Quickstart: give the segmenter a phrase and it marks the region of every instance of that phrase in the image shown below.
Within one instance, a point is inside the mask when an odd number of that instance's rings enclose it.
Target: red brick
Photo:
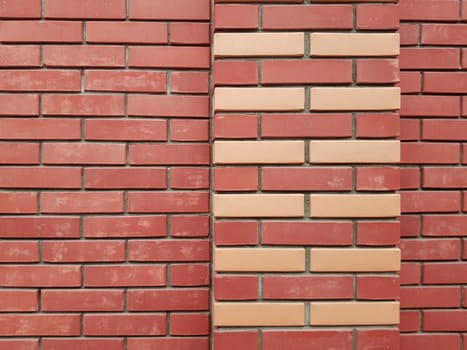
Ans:
[[[197,72],[179,71],[177,72],[171,72],[170,77],[171,93],[209,93],[209,76],[207,72]]]
[[[42,95],[42,114],[47,115],[84,116],[123,116],[125,113],[124,103],[125,104],[123,95],[76,95],[56,94]]]
[[[281,167],[279,168],[267,167],[262,168],[262,190],[275,191],[295,191],[299,190],[306,191],[343,191],[352,189],[352,169],[348,167],[332,168],[301,168]]]
[[[7,336],[15,337],[22,336],[80,336],[81,324],[80,325],[81,315],[67,315],[63,314],[51,315],[37,315],[32,314],[26,315],[19,315],[11,314],[0,317],[0,336]]]
[[[420,284],[421,280],[421,271],[420,264],[418,263],[408,263],[406,262],[401,264],[400,277],[400,284],[403,285],[416,284]]]
[[[88,238],[111,237],[162,237],[166,236],[166,217],[161,215],[159,216],[118,216],[103,217],[99,216],[93,217],[85,217],[83,226],[84,236]]]
[[[424,79],[423,92],[430,93],[457,93],[461,94],[467,91],[467,72],[424,72]]]
[[[419,168],[415,167],[406,167],[408,168],[403,167],[405,168],[400,168],[400,173],[401,189],[416,189],[420,187],[420,172]]]
[[[258,81],[258,63],[255,61],[223,61],[215,60],[213,66],[213,82],[215,86],[224,85],[257,85]]]
[[[467,283],[467,263],[434,263],[430,264],[424,264],[423,269],[423,283],[428,284],[463,284]]]
[[[79,168],[53,167],[2,167],[0,174],[0,187],[5,188],[19,188],[68,189],[78,189],[81,185],[81,172]]]
[[[421,92],[421,72],[404,71],[400,73],[400,83],[399,85],[401,89],[401,93],[403,94],[412,93],[417,93]]]
[[[89,168],[85,169],[85,188],[96,189],[163,189],[167,187],[166,178],[166,168],[121,168]]]
[[[167,23],[159,22],[117,22],[95,21],[86,22],[86,41],[89,43],[115,43],[146,44],[166,44],[168,41],[168,30]],[[93,9],[95,9],[96,5],[97,4],[93,3]]]
[[[258,287],[259,285],[257,276],[239,275],[221,275],[217,274],[212,282],[213,286],[213,296],[215,300],[258,300]]]
[[[126,141],[167,141],[167,122],[163,120],[139,120],[135,119],[113,120],[92,119],[90,120],[86,120],[85,127],[85,136],[87,140],[93,140]]]
[[[395,5],[386,4],[382,5],[358,5],[356,14],[357,18],[357,29],[363,30],[388,29],[399,29],[399,8]]]
[[[209,114],[209,109],[208,96],[174,95],[130,95],[128,98],[128,114],[131,116],[154,117],[176,117],[208,118]]]
[[[141,313],[139,314],[88,314],[84,315],[84,335],[89,336],[151,336],[166,335],[166,315],[160,314]]]
[[[21,42],[34,43],[80,43],[82,40],[82,22],[60,21],[29,21],[19,20],[11,21],[3,21],[0,30],[0,42],[12,42],[17,43]]]
[[[129,47],[128,60],[129,67],[163,68],[189,68],[193,69],[197,68],[202,69],[206,69],[210,67],[210,51],[208,47],[198,47],[192,46],[188,47],[174,46],[155,46],[147,47],[139,46]]]
[[[209,124],[207,120],[186,120],[181,119],[177,120],[170,120],[170,137],[171,141],[208,141],[209,135]]]
[[[420,123],[418,119],[400,119],[400,135],[399,139],[402,141],[415,141],[419,139],[420,131]],[[401,146],[401,147],[405,147],[404,142]],[[400,154],[403,156],[404,154],[405,153]],[[410,147],[412,146],[407,146]]]
[[[110,265],[88,266],[84,266],[84,286],[89,287],[121,287],[166,286],[166,265],[146,265]]]
[[[214,173],[213,172],[214,189],[217,191],[256,191],[258,188],[258,168],[254,167],[216,167],[213,169]]]
[[[38,212],[38,197],[37,193],[31,192],[0,192],[0,214],[34,214]]]
[[[53,71],[39,70],[2,70],[0,73],[0,91],[66,91],[73,92],[81,90],[81,74],[77,71],[63,71],[57,70]]]
[[[357,118],[356,133],[357,137],[362,138],[377,138],[392,137],[399,136],[400,130],[400,125],[399,116],[396,114],[388,114],[357,114]]]
[[[209,341],[208,337],[179,337],[181,338],[173,337],[168,338],[128,338],[128,350],[156,349],[165,350],[178,349],[176,350],[204,349],[208,349],[209,345]]]
[[[170,172],[170,187],[173,189],[207,189],[210,187],[209,180],[209,168],[193,167],[173,167]]]
[[[0,241],[0,263],[33,262],[39,262],[39,243],[36,241]]]
[[[400,23],[400,30],[399,28],[400,36],[400,42],[401,46],[408,45],[415,45],[418,43],[419,35],[419,29],[420,25],[416,23],[412,24],[413,23]]]
[[[46,217],[42,216],[38,217],[0,217],[0,237],[5,238],[80,238],[80,219],[77,217]]]
[[[456,212],[460,210],[460,193],[452,191],[401,191],[401,205],[403,213],[430,212]]]
[[[39,113],[39,99],[37,95],[21,94],[2,94],[0,97],[0,115],[15,116],[37,116]],[[2,119],[3,124],[6,119]],[[0,130],[5,130],[2,126]],[[10,133],[10,130],[7,131]]]
[[[436,140],[459,141],[467,141],[467,135],[466,137],[467,127],[467,120],[453,120],[435,119],[431,120],[425,119],[422,122],[422,138],[425,140]]]
[[[413,240],[406,240],[401,241],[400,245],[402,254],[402,260],[408,261],[413,260],[422,260],[426,261],[435,260],[456,260],[460,258],[460,240],[456,239],[435,239]]]
[[[454,189],[459,188],[467,188],[467,183],[466,185],[465,180],[467,173],[467,168],[455,167],[432,167],[428,168],[423,168],[423,188],[450,188]]]
[[[104,262],[108,261],[112,262],[125,261],[125,241],[108,241],[110,240],[100,241],[94,240],[92,241],[75,241],[71,242],[67,241],[50,241],[42,243],[42,260],[45,262]]]
[[[202,262],[210,260],[210,248],[209,241],[203,240],[182,240],[153,240],[155,241],[145,240],[129,241],[128,246],[128,261],[171,261],[176,262],[197,261]]]
[[[467,115],[467,96],[462,96],[462,110],[461,112],[463,117],[466,117]]]
[[[356,187],[357,191],[379,191],[400,190],[400,171],[398,167],[358,167],[356,174]]]
[[[134,92],[166,92],[166,72],[146,71],[119,71],[87,70],[85,73],[85,91]]]
[[[262,116],[262,137],[267,138],[282,138],[286,137],[293,138],[306,138],[310,137],[328,138],[347,137],[352,136],[352,118],[350,114],[328,114],[324,115],[316,114],[270,114]]]
[[[449,143],[431,143],[426,142],[422,143],[401,143],[401,164],[457,164],[460,158],[459,154],[460,150],[459,144]]]
[[[37,311],[38,307],[38,294],[37,290],[8,290],[2,289],[0,292],[0,312],[33,312]],[[0,349],[3,349],[2,344],[0,341]]]
[[[236,350],[240,348],[243,350],[258,350],[258,334],[256,330],[253,331],[249,330],[247,331],[214,331],[212,336],[213,340],[213,346],[215,349],[230,350]]]
[[[79,287],[81,284],[81,266],[63,265],[59,266],[37,265],[0,265],[0,286],[5,287],[23,287],[27,288],[36,287]]]
[[[191,215],[177,215],[171,217],[170,234],[171,237],[207,237],[209,234],[209,216]]]
[[[459,307],[461,298],[460,287],[420,287],[402,287],[400,291],[401,295],[400,296],[401,308],[440,308]]]
[[[214,10],[214,27],[217,29],[254,29],[258,28],[258,6],[253,4],[252,5],[236,4],[216,4]]]
[[[427,45],[442,45],[446,46],[451,45],[467,45],[467,24],[422,24],[422,44]],[[451,0],[451,3],[457,3],[453,0]]]
[[[264,300],[273,299],[323,299],[352,299],[353,295],[353,280],[351,276],[289,276],[284,275],[280,276],[263,276],[262,287],[262,296]]]
[[[69,339],[47,338],[42,340],[42,349],[45,350],[124,350],[124,344],[123,339],[96,339],[98,338],[90,339],[71,338]]]
[[[2,45],[0,48],[0,67],[40,67],[40,46],[24,45]],[[9,0],[14,3],[18,3],[18,0]],[[1,10],[0,13],[4,14],[4,10]],[[28,9],[27,7],[23,7],[21,8]],[[6,2],[2,2],[2,6]],[[11,4],[7,6],[11,8]]]
[[[42,311],[51,312],[68,312],[89,311],[93,312],[100,311],[123,311],[124,303],[124,292],[121,290],[43,290],[41,293],[41,305]]]
[[[357,350],[399,350],[399,331],[396,329],[361,329],[357,331]]]
[[[400,288],[399,283],[399,276],[385,276],[369,275],[363,276],[357,276],[357,290],[356,295],[357,299],[362,300],[388,300],[399,299],[399,292]]]
[[[453,310],[445,311],[431,310],[423,311],[423,331],[434,331],[465,332],[467,329],[467,310]],[[445,347],[445,344],[442,346]]]
[[[215,244],[219,246],[240,245],[256,245],[258,242],[258,223],[254,221],[216,221],[213,225],[213,231],[214,236]]]
[[[462,66],[463,68],[467,68],[467,49],[462,49],[461,56],[462,54]],[[464,3],[466,10],[464,13],[467,17],[467,3]]]
[[[41,194],[41,213],[55,213],[59,214],[72,213],[123,213],[124,209],[124,203],[123,192],[49,192]]]
[[[363,221],[357,223],[357,244],[367,246],[392,245],[399,244],[400,226],[399,222],[393,222]]]
[[[315,349],[325,349],[333,346],[337,349],[342,350],[349,350],[353,349],[352,344],[352,332],[344,330],[342,331],[328,330],[319,331],[315,330],[299,331],[279,331],[267,330],[262,333],[263,350],[282,350],[288,348],[298,350],[304,350],[309,349],[311,343]]]
[[[399,6],[400,16],[401,20],[416,21],[457,21],[459,16],[459,2],[456,0],[445,0],[441,1],[437,0],[400,0]]]
[[[459,335],[455,334],[403,334],[400,338],[400,343],[401,349],[422,350],[454,349],[459,349],[460,345],[460,339]]]
[[[462,215],[425,215],[423,218],[423,236],[467,236],[467,217]]]
[[[321,245],[325,246],[330,245],[334,245],[343,246],[352,244],[352,224],[349,222],[299,222],[277,221],[266,221],[262,223],[262,244],[279,245]]]
[[[0,3],[0,18],[41,18],[41,0],[24,0],[20,1],[16,0],[5,0]]]
[[[45,0],[44,6],[45,18],[79,18],[102,19],[124,19],[126,15],[126,5],[125,0],[109,0],[97,3],[93,0]]]
[[[128,291],[128,311],[201,311],[209,309],[209,294],[207,289],[188,289],[184,289],[144,290],[132,290]]]
[[[401,311],[400,314],[400,321],[399,328],[401,332],[415,332],[419,329],[420,319],[420,312],[418,311]]]
[[[34,339],[4,339],[0,340],[0,350],[37,350],[39,349],[38,344],[38,340]],[[52,350],[50,349],[42,348],[45,350]],[[17,0],[15,0],[16,3]]]
[[[399,59],[367,59],[365,60],[357,60],[356,70],[357,72],[357,83],[374,83],[378,84],[385,83],[396,83],[400,81],[399,74]]]
[[[178,22],[172,22],[170,25],[170,40],[171,44],[184,45],[201,44],[201,45],[210,43],[210,30],[209,23]]]
[[[190,213],[207,212],[209,208],[209,197],[207,192],[174,191],[169,192],[130,192],[128,195],[128,211],[134,213],[148,213],[152,212],[175,213]]]
[[[456,96],[445,96],[423,95],[402,95],[401,100],[402,101],[400,113],[402,117],[458,117],[460,114],[460,98]]]
[[[125,164],[126,160],[126,153],[125,144],[82,143],[44,143],[42,151],[43,163],[48,164]]]
[[[349,5],[318,5],[267,5],[263,6],[263,12],[262,29],[269,29],[280,30],[285,29],[289,30],[312,29],[351,29],[353,26],[353,18],[352,7]]]
[[[131,0],[129,10],[131,20],[132,19],[144,19],[167,20],[209,20],[210,14],[210,4],[209,0],[175,0],[168,3],[164,0]]]
[[[170,285],[174,287],[201,286],[210,286],[210,279],[209,264],[201,264],[189,263],[187,264],[170,264]]]
[[[67,46],[59,45],[53,46],[45,46],[43,49],[43,61],[45,66],[50,67],[90,67],[94,68],[101,67],[123,67],[125,64],[125,51],[124,47],[116,46],[112,46],[70,45]]]
[[[458,69],[460,65],[459,49],[455,48],[401,48],[400,57],[400,69],[406,69]]]
[[[401,237],[415,237],[419,236],[421,224],[421,216],[417,215],[409,215],[405,214],[400,217],[401,233]]]
[[[35,118],[4,118],[0,120],[0,138],[6,140],[10,139],[23,140],[58,140],[62,139],[73,140],[78,140],[81,136],[81,125],[79,120],[61,119]],[[20,148],[26,147],[29,148],[34,145],[30,144],[27,147],[26,144],[22,144]],[[10,155],[1,155],[9,159]],[[31,149],[32,154],[29,156],[35,156]],[[16,96],[24,96],[19,94]]]
[[[129,151],[130,153],[130,164],[135,165],[208,165],[210,161],[210,148],[208,144],[185,143],[183,144],[140,144],[130,145]]]
[[[351,60],[328,59],[313,59],[311,60],[271,60],[263,61],[261,65],[261,81],[264,85],[275,84],[327,84],[352,83],[352,64]]]
[[[0,145],[0,164],[39,164],[39,144],[35,143],[24,143],[2,142]]]
[[[189,313],[181,314],[177,313],[170,315],[170,335],[179,336],[202,335],[209,335],[209,315],[205,314]]]
[[[258,133],[257,129],[258,125],[258,119],[256,115],[240,114],[232,114],[226,115],[216,114],[213,119],[212,125],[213,131],[213,137],[216,139],[228,138],[239,139],[256,138]]]

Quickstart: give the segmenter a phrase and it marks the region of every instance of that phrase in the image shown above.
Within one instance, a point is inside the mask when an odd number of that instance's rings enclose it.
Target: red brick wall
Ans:
[[[8,0],[0,2],[0,198],[0,350],[79,350],[208,349],[209,269],[210,252],[208,212],[209,200],[208,88],[210,0]]]
[[[400,0],[401,38],[401,84],[403,92],[401,114],[402,165],[401,180],[402,194],[401,243],[403,264],[401,274],[401,350],[436,349],[454,350],[467,349],[467,303],[465,285],[467,281],[467,220],[464,213],[467,208],[463,189],[467,187],[467,160],[463,142],[467,140],[467,99],[461,95],[467,95],[467,51],[461,47],[467,45],[467,5],[466,1],[448,0],[441,1],[427,0]]]

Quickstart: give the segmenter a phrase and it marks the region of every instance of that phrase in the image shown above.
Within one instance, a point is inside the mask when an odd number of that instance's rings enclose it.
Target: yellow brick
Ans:
[[[398,33],[310,33],[310,52],[311,56],[395,56],[399,55],[400,49],[400,41]]]
[[[214,109],[217,111],[300,111],[304,110],[305,104],[305,93],[304,88],[288,87],[261,87],[257,88],[251,87],[240,87],[238,88],[224,87],[214,89]]]
[[[216,33],[214,36],[214,55],[225,57],[265,57],[272,56],[276,57],[287,56],[304,56],[304,33]]]
[[[401,256],[400,249],[396,248],[312,248],[310,254],[310,270],[314,272],[386,272],[399,271]]]
[[[251,303],[237,302],[235,303],[214,303],[213,318],[213,324],[218,327],[227,326],[304,326],[304,304],[295,302],[273,303]]]
[[[312,302],[310,306],[310,324],[313,326],[323,326],[368,325],[395,325],[399,323],[399,302]]]
[[[375,140],[367,141],[354,140],[350,141],[311,141],[309,147],[309,163],[396,163],[400,163],[400,141],[394,140]]]
[[[367,88],[359,87],[355,88],[339,87],[335,88],[329,87],[323,87],[321,88],[311,88],[310,97],[310,109],[319,111],[346,110],[352,111],[355,110],[395,110],[400,108],[400,88],[396,87],[373,87]]]
[[[219,195],[217,194],[213,196],[213,212],[215,217],[304,217],[304,194],[231,194]]]
[[[214,149],[213,160],[215,164],[302,164],[305,160],[305,149],[303,141],[215,141],[213,149]]]
[[[214,267],[215,271],[234,272],[299,272],[305,271],[305,250],[302,248],[217,248],[214,252]]]

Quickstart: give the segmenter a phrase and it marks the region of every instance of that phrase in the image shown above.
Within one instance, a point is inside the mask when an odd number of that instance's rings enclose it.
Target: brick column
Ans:
[[[216,2],[214,11],[213,74],[213,213],[214,217],[213,350],[245,350],[320,349],[367,349],[377,345],[385,349],[398,349],[399,295],[398,273],[400,264],[398,217],[400,213],[398,164],[400,159],[398,108],[401,100],[398,84],[399,25],[396,5],[388,3],[372,4],[320,4],[294,0],[277,3],[264,1]]]

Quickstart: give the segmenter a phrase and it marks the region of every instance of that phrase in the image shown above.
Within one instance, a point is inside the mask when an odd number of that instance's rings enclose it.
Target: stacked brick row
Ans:
[[[0,7],[0,350],[76,350],[207,349],[209,328],[209,177],[210,148],[208,143],[209,123],[208,70],[210,66],[209,0],[2,0]]]
[[[463,142],[467,141],[467,71],[467,22],[467,2],[454,0],[437,1],[400,0],[401,36],[401,54],[400,58],[402,91],[401,126],[402,153],[401,192],[402,207],[401,230],[402,269],[401,274],[401,349],[467,349],[467,302],[465,285],[467,281],[467,221],[465,214],[467,204],[464,190],[467,186],[466,149]]]
[[[396,5],[389,3],[366,4],[362,3],[322,4],[306,1],[275,1],[216,1],[214,10],[213,69],[213,190],[212,201],[214,245],[213,260],[213,350],[341,349],[398,349],[399,345],[399,269],[400,265],[399,232],[400,199],[398,194],[400,150],[398,109],[400,104],[399,77],[399,23]]]

